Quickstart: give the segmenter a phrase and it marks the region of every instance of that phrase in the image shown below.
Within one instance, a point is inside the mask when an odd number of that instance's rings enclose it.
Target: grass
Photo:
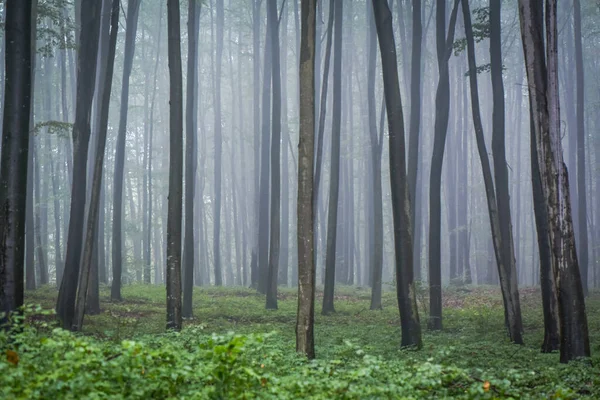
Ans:
[[[210,349],[210,362],[205,360],[202,365],[214,365],[205,375],[218,377],[203,380],[193,389],[196,378],[185,380],[174,386],[174,392],[162,392],[160,397],[187,398],[196,393],[204,393],[198,398],[299,398],[437,398],[452,397],[475,398],[600,398],[600,293],[594,293],[586,300],[593,357],[591,363],[575,362],[568,365],[559,364],[559,354],[541,354],[540,349],[543,337],[541,299],[539,289],[527,288],[521,289],[525,346],[512,345],[505,333],[501,295],[496,287],[447,287],[444,292],[443,331],[433,332],[424,329],[423,350],[401,350],[398,312],[394,292],[384,292],[383,310],[369,311],[370,290],[353,287],[337,287],[335,301],[336,313],[329,316],[316,315],[315,330],[317,361],[307,362],[295,354],[295,336],[296,290],[280,288],[278,311],[264,310],[264,297],[247,288],[194,288],[194,318],[185,321],[183,332],[174,339],[173,334],[165,334],[165,291],[163,287],[131,285],[123,287],[123,303],[109,302],[109,288],[101,288],[101,314],[86,317],[84,332],[86,346],[115,346],[101,352],[104,361],[110,353],[121,354],[124,350],[120,346],[131,341],[144,344],[151,349],[162,349],[167,345],[176,354],[191,343]],[[237,381],[222,387],[216,384],[235,369],[226,359],[215,359],[221,342],[226,343],[226,348],[241,348],[239,358],[233,364],[246,368],[240,374],[248,374],[251,384]],[[55,287],[44,287],[27,294],[26,302],[52,309],[57,293]],[[425,293],[421,293],[419,310],[423,327],[427,318]],[[234,332],[253,344],[237,344],[235,336],[227,332]],[[317,294],[316,310],[320,310],[322,293]],[[103,393],[94,382],[90,393]],[[48,335],[44,331],[36,330],[36,336]],[[136,398],[134,391],[123,398]],[[195,363],[199,358],[191,358],[187,363]],[[231,357],[231,349],[223,353]]]

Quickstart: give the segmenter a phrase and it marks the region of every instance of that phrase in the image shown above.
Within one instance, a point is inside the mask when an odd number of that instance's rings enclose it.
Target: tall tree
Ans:
[[[492,233],[492,241],[504,304],[506,321],[511,340],[518,344],[523,343],[520,304],[514,299],[518,293],[516,286],[516,272],[511,275],[511,270],[504,260],[502,248],[503,238],[501,231],[497,197],[488,154],[485,142],[483,127],[481,116],[476,68],[475,47],[471,17],[468,1],[462,1],[462,8],[466,37],[472,112],[474,128],[483,177],[491,229]],[[514,257],[512,263],[514,266]]]
[[[371,271],[371,297],[370,310],[382,309],[382,283],[384,232],[382,186],[382,174],[381,167],[383,143],[383,136],[378,134],[377,125],[377,116],[375,95],[377,50],[377,33],[372,8],[372,3],[367,1],[368,34],[367,38],[368,44],[367,75],[367,90],[368,124],[371,154],[372,194],[372,206],[373,218],[371,222],[373,233],[372,238],[370,267]]]
[[[101,93],[99,97],[101,104],[97,143],[93,172],[92,187],[85,234],[85,242],[83,250],[82,269],[79,279],[74,322],[73,329],[78,331],[82,329],[85,309],[86,297],[92,264],[92,258],[95,245],[96,246],[98,218],[100,203],[101,186],[107,134],[110,99],[112,84],[118,27],[118,23],[120,0],[112,0],[110,26],[111,26],[105,76],[101,81],[105,84],[99,89]]]
[[[411,98],[410,108],[408,166],[409,187],[412,210],[411,221],[413,221],[413,240],[417,231],[416,209],[421,206],[416,202],[417,182],[419,159],[419,142],[421,115],[422,91],[421,87],[422,41],[422,14],[421,0],[412,0],[412,32],[411,65],[410,90]],[[414,251],[418,253],[413,259],[415,279],[420,280],[421,274],[421,266],[419,253],[419,249],[415,246]],[[415,239],[414,244],[419,243]]]
[[[446,138],[449,119],[450,97],[449,74],[449,59],[451,55],[454,38],[459,0],[455,0],[451,14],[447,35],[446,31],[446,0],[436,0],[436,37],[437,59],[439,78],[435,102],[435,120],[433,150],[430,177],[430,216],[429,239],[429,276],[430,298],[430,308],[429,329],[438,330],[442,328],[441,250],[441,179]]]
[[[169,175],[167,229],[166,285],[167,291],[167,329],[181,330],[182,324],[181,269],[182,198],[183,162],[183,126],[182,73],[180,19],[179,0],[168,0],[167,5],[168,17],[168,54],[170,93],[170,107],[169,118],[170,140]]]
[[[315,358],[314,337],[314,313],[316,272],[314,254],[314,220],[313,216],[315,195],[313,188],[314,144],[315,128],[315,50],[316,42],[316,0],[302,0],[301,7],[301,35],[299,77],[299,106],[300,122],[298,164],[297,234],[298,252],[298,300],[296,330],[296,351],[305,355],[310,359]]]
[[[25,243],[25,204],[27,191],[28,159],[28,150],[30,138],[30,124],[32,65],[31,45],[32,41],[32,5],[31,1],[7,0],[6,5],[5,38],[5,70],[0,181],[0,310],[8,314],[23,305],[24,287],[24,271],[23,267]]]
[[[280,250],[281,212],[281,167],[280,163],[281,143],[281,84],[280,61],[279,26],[277,8],[277,0],[267,0],[267,15],[272,53],[272,120],[271,148],[270,155],[271,159],[270,222],[270,229],[269,260],[266,293],[266,309],[277,309],[277,288]]]
[[[183,254],[184,274],[183,309],[183,317],[193,317],[192,302],[194,266],[194,230],[193,226],[194,216],[194,198],[197,163],[197,98],[198,94],[197,61],[197,52],[201,3],[195,0],[189,0],[188,5],[188,42],[186,116],[186,130],[185,203],[185,233]]]
[[[77,68],[78,72],[76,102],[75,121],[73,128],[73,165],[83,166],[87,165],[89,141],[91,132],[91,123],[90,118],[95,87],[95,74],[97,59],[101,7],[101,2],[93,0],[82,0],[81,9],[81,21],[87,29],[81,29],[80,40],[80,48],[77,54]],[[57,313],[64,329],[71,329],[73,324],[77,288],[79,280],[80,265],[83,243],[83,228],[87,187],[87,173],[86,168],[74,168],[72,176],[71,204],[64,274],[60,287],[57,303]]]
[[[215,285],[222,286],[222,275],[220,247],[221,218],[222,164],[222,147],[221,94],[221,76],[222,64],[223,42],[224,18],[224,7],[223,0],[216,0],[216,63],[214,118],[215,158],[214,156],[214,184],[215,196],[214,203],[213,246]]]
[[[124,57],[123,76],[121,90],[121,96],[119,125],[116,146],[114,174],[113,205],[112,250],[112,261],[113,277],[111,289],[111,299],[114,301],[121,301],[121,287],[123,268],[123,240],[122,236],[123,188],[125,156],[130,80],[133,65],[139,10],[141,0],[129,0],[127,7],[126,28]]]
[[[395,41],[393,32],[392,17],[387,1],[373,0],[373,7],[379,42],[384,83],[385,102],[388,116],[390,177],[393,218],[395,261],[397,297],[401,321],[402,338],[401,345],[420,348],[422,346],[421,333],[413,274],[413,256],[411,218],[411,209],[408,184],[407,183],[404,132],[404,119],[402,109]]]
[[[341,134],[342,89],[342,42],[343,0],[330,0],[335,2],[334,17],[334,32],[333,93],[332,127],[331,144],[330,175],[330,185],[328,211],[325,283],[322,311],[324,315],[335,312],[334,303],[334,294],[336,259],[337,235],[338,205],[340,185],[340,168]]]
[[[540,179],[545,201],[549,226],[548,230],[552,254],[552,267],[558,302],[560,321],[560,361],[565,363],[576,358],[590,356],[589,337],[583,290],[575,245],[569,193],[569,184],[567,170],[563,160],[560,127],[560,112],[558,88],[558,76],[556,0],[546,0],[546,13],[544,22],[544,6],[541,2],[532,0],[519,0],[519,11],[521,32],[529,90],[531,113],[533,117],[532,127],[534,132]],[[545,41],[543,29],[544,25],[546,29]]]
[[[490,0],[489,7],[490,31],[490,71],[492,87],[493,110],[492,121],[492,148],[495,184],[501,242],[500,248],[502,263],[505,269],[504,273],[508,286],[507,293],[510,297],[511,309],[507,314],[507,323],[516,325],[509,329],[511,338],[517,343],[521,344],[520,333],[522,327],[515,255],[512,230],[513,231],[510,205],[508,169],[505,151],[505,117],[504,88],[502,76],[503,63],[502,58],[501,15],[501,0]]]
[[[578,204],[577,210],[578,214],[578,227],[579,231],[577,244],[580,269],[584,295],[588,294],[588,264],[589,260],[588,249],[588,233],[586,189],[585,133],[584,112],[585,103],[584,73],[582,43],[581,12],[581,7],[580,0],[573,0],[574,33],[575,51],[576,87],[576,108],[577,130],[577,182]]]

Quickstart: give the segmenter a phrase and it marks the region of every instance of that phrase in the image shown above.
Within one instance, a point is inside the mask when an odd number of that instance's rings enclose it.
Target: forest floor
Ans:
[[[541,354],[540,349],[543,337],[541,298],[538,288],[521,289],[525,345],[512,345],[506,335],[500,291],[494,287],[447,287],[444,292],[443,332],[431,332],[426,329],[426,291],[419,293],[419,310],[423,327],[423,348],[417,351],[400,349],[399,315],[393,290],[384,292],[383,310],[369,311],[370,290],[353,287],[336,287],[335,315],[320,316],[322,293],[317,294],[315,335],[317,360],[309,362],[295,354],[296,289],[280,289],[278,311],[265,311],[263,296],[247,288],[194,288],[194,318],[186,320],[182,333],[165,333],[165,291],[163,287],[139,285],[123,286],[123,303],[110,303],[108,287],[101,287],[101,314],[86,317],[84,334],[74,334],[54,328],[54,316],[31,306],[27,323],[10,339],[0,332],[0,346],[6,355],[6,362],[0,359],[0,398],[140,398],[274,398],[356,399],[380,398],[600,398],[600,292],[594,292],[586,301],[593,362],[573,362],[567,365],[559,364],[559,353]],[[41,305],[41,309],[52,309],[57,295],[56,287],[44,287],[26,294],[26,304]]]

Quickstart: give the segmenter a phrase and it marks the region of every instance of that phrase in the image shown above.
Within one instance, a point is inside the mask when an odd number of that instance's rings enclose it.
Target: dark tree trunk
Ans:
[[[385,97],[388,118],[390,159],[390,177],[393,215],[395,259],[397,298],[400,313],[402,336],[401,346],[422,347],[420,324],[416,300],[416,295],[413,277],[413,254],[411,222],[411,210],[406,171],[406,164],[404,134],[404,121],[400,91],[396,51],[392,23],[392,15],[386,2],[373,0],[373,6],[381,55]]]
[[[315,358],[314,337],[314,314],[316,274],[314,252],[314,208],[315,194],[313,190],[314,143],[315,127],[315,66],[316,24],[316,0],[302,0],[301,7],[301,35],[299,77],[300,103],[299,101],[300,119],[298,166],[297,236],[298,250],[298,301],[296,331],[296,351],[305,355],[310,359]]]
[[[372,188],[372,198],[373,218],[370,224],[372,228],[372,258],[370,262],[372,291],[371,295],[370,310],[382,309],[382,292],[383,247],[384,242],[383,231],[384,227],[383,216],[382,179],[381,165],[383,142],[383,137],[377,134],[377,116],[375,94],[375,83],[377,52],[377,35],[371,2],[367,0],[367,17],[369,21],[367,44],[368,49],[367,84],[368,128],[370,141]]]
[[[6,47],[2,139],[0,174],[0,244],[0,311],[7,313],[11,313],[23,305],[24,287],[24,272],[23,268],[25,239],[25,205],[27,192],[28,156],[30,124],[32,69],[31,45],[33,40],[31,28],[32,24],[32,2],[17,0],[6,0],[6,19],[5,23]]]
[[[188,42],[186,116],[186,129],[185,204],[185,233],[183,254],[184,274],[183,303],[182,316],[188,318],[193,316],[192,304],[194,264],[194,249],[195,245],[193,224],[194,218],[194,199],[197,162],[197,121],[196,117],[197,111],[198,88],[197,67],[197,53],[200,13],[201,5],[194,1],[188,1]]]
[[[528,82],[533,130],[535,137],[536,151],[549,225],[548,232],[552,255],[552,268],[558,303],[561,342],[560,349],[560,361],[564,363],[577,358],[590,356],[589,337],[583,290],[575,246],[569,194],[569,185],[566,167],[563,161],[560,128],[560,113],[558,93],[556,0],[546,0],[547,15],[545,20],[547,49],[544,49],[544,17],[543,4],[537,1],[527,0],[519,0],[519,9],[522,38]]]
[[[430,216],[429,239],[429,277],[430,299],[430,316],[428,325],[431,330],[442,330],[441,245],[441,179],[445,144],[448,125],[450,101],[449,70],[448,64],[451,53],[455,30],[456,19],[459,0],[455,0],[449,24],[448,33],[446,37],[446,0],[436,0],[436,28],[437,54],[439,77],[435,103],[435,120],[433,150],[430,177]]]
[[[422,99],[421,92],[422,37],[421,0],[412,0],[412,39],[411,70],[410,91],[411,95],[410,112],[410,124],[408,160],[408,173],[410,196],[412,208],[411,220],[413,224],[414,251],[416,255],[413,259],[413,269],[416,280],[421,280],[421,275],[420,250],[416,245],[418,242],[415,234],[418,230],[416,220],[416,210],[421,206],[416,201],[418,168],[419,164],[419,143]]]
[[[270,35],[270,42],[272,53],[272,116],[270,160],[271,179],[270,202],[270,229],[269,260],[266,293],[266,309],[277,309],[277,289],[280,249],[281,213],[281,167],[280,163],[281,143],[281,82],[280,61],[279,28],[277,5],[277,0],[267,0],[267,25]]]
[[[338,208],[340,185],[340,164],[341,142],[342,82],[342,44],[343,0],[331,0],[335,2],[334,19],[334,40],[333,85],[333,99],[330,172],[330,187],[328,203],[327,240],[326,253],[325,282],[322,314],[326,315],[335,312],[334,303],[334,290],[335,280],[337,236]]]
[[[94,89],[101,7],[101,2],[93,0],[82,0],[81,19],[86,28],[81,30],[81,35],[80,39],[81,47],[78,53],[78,71],[86,71],[79,74],[77,81],[77,88],[75,122],[73,128],[74,165],[87,165],[88,149],[91,130],[90,121]],[[64,329],[71,329],[75,318],[75,303],[80,271],[80,265],[83,243],[83,225],[84,221],[87,179],[87,172],[85,168],[75,168],[73,171],[69,225],[65,263],[64,277],[61,283],[57,303],[57,314]]]
[[[112,238],[112,261],[113,277],[111,291],[111,300],[116,301],[121,301],[121,285],[123,272],[123,237],[122,239],[123,188],[126,139],[130,78],[133,65],[133,61],[135,50],[135,41],[141,0],[130,0],[127,7],[126,30],[124,56],[123,76],[121,90],[121,103],[118,134],[116,144],[113,189],[113,215]]]
[[[169,183],[167,227],[167,265],[166,276],[167,298],[167,329],[180,330],[182,329],[181,263],[182,203],[183,157],[183,131],[182,68],[180,44],[181,42],[179,0],[168,0],[167,6],[168,16],[168,53],[170,92],[170,111],[169,115],[170,137]]]
[[[108,41],[108,50],[105,76],[101,79],[103,86],[99,88],[101,92],[97,99],[101,102],[98,124],[97,148],[95,150],[95,157],[91,193],[85,235],[85,244],[83,249],[82,268],[79,278],[77,298],[75,310],[75,318],[72,329],[78,331],[82,330],[86,301],[86,295],[88,291],[88,283],[91,278],[94,248],[97,247],[97,231],[103,170],[108,123],[110,99],[112,84],[118,27],[118,23],[120,0],[112,0],[110,25],[111,29]]]

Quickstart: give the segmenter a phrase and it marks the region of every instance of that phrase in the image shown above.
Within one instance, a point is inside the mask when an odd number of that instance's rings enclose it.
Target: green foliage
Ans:
[[[182,333],[164,333],[164,287],[132,285],[123,287],[124,303],[108,303],[108,287],[101,287],[103,314],[89,317],[84,336],[54,328],[53,317],[39,307],[30,307],[21,315],[17,315],[12,330],[0,332],[0,398],[23,399],[61,398],[126,399],[177,398],[208,399],[310,399],[451,398],[476,399],[516,398],[600,398],[600,370],[588,363],[558,364],[558,354],[540,354],[539,347],[543,335],[539,291],[527,288],[522,291],[526,347],[509,344],[503,326],[502,300],[498,289],[489,287],[449,287],[444,289],[444,332],[424,333],[424,347],[421,351],[401,350],[398,315],[393,292],[384,292],[382,311],[368,311],[370,291],[364,289],[341,287],[336,292],[336,315],[316,317],[317,360],[308,361],[294,352],[295,290],[281,289],[278,311],[264,311],[264,297],[246,288],[203,288],[195,292],[194,313],[201,318],[188,320]],[[595,294],[588,303],[593,350],[599,352],[599,296]],[[55,288],[45,287],[29,295],[29,300],[52,305]]]

